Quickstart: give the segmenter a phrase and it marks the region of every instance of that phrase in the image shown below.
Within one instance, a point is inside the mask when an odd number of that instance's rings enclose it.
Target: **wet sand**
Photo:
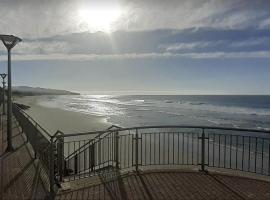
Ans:
[[[39,102],[44,98],[41,96],[31,96],[25,97],[15,98],[15,102],[27,105],[31,107],[30,109],[26,110],[26,112],[51,134],[54,134],[58,129],[66,134],[73,133],[87,132],[90,131],[103,130],[107,128],[112,124],[106,123],[106,118],[98,116],[81,113],[64,110],[63,109],[46,107],[39,104]]]

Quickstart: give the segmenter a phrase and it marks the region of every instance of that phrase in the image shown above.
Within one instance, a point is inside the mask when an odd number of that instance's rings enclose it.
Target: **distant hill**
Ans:
[[[51,89],[45,88],[36,87],[22,86],[14,86],[12,89],[12,93],[15,95],[29,96],[42,95],[79,95],[79,93],[72,92],[64,90]]]

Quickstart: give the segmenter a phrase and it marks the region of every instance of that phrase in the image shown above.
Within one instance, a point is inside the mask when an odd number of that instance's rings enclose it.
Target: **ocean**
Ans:
[[[270,130],[270,96],[242,96],[238,95],[224,96],[219,95],[215,96],[204,95],[200,96],[194,95],[111,95],[72,95],[68,96],[48,96],[39,103],[47,107],[55,107],[66,110],[85,113],[92,115],[104,116],[109,123],[123,127],[143,126],[162,125],[193,125],[216,126],[242,128],[263,129]]]

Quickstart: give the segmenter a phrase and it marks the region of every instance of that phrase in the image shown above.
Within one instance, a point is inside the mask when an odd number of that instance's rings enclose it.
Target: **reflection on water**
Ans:
[[[242,127],[247,128],[270,129],[270,96],[168,96],[148,95],[126,96],[98,95],[79,95],[75,96],[57,96],[43,100],[40,104],[51,107],[57,107],[71,111],[87,113],[89,114],[103,116],[107,118],[109,122],[125,127],[151,125],[178,124],[204,125],[215,126]]]

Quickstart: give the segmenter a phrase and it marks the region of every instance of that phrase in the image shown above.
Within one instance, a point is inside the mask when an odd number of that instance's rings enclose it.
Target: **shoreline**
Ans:
[[[65,110],[58,108],[53,108],[44,106],[39,104],[39,101],[42,100],[42,96],[38,96],[34,97],[33,96],[29,97],[20,97],[15,99],[15,103],[23,104],[31,107],[24,111],[28,114],[46,130],[51,134],[54,134],[57,130],[61,131],[66,134],[86,132],[105,130],[112,125],[108,122],[107,122],[105,117],[92,115],[88,114],[70,111]]]

